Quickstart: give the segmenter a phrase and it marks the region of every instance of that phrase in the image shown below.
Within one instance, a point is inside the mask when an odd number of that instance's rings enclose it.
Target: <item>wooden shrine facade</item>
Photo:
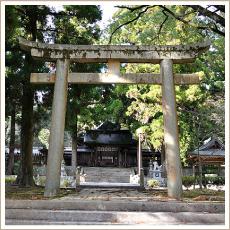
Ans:
[[[77,147],[77,166],[111,167],[137,167],[137,157],[138,151],[137,144],[138,144],[137,140],[133,138],[129,130],[121,130],[119,124],[115,124],[107,120],[94,130],[88,130],[84,136],[83,140],[79,142],[82,145]],[[153,152],[144,148],[142,151],[142,163],[143,167],[148,167],[150,159],[153,157]],[[72,155],[72,149],[67,150],[67,148],[64,152],[64,159],[67,165],[72,165],[71,161]],[[159,154],[157,152],[157,157]]]

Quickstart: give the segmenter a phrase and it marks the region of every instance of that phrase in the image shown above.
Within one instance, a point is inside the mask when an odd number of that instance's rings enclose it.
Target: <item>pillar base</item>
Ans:
[[[45,190],[44,195],[44,197],[55,197],[59,196],[60,192],[59,194],[60,189],[58,189],[60,188],[56,189],[50,190],[52,189],[48,190]]]

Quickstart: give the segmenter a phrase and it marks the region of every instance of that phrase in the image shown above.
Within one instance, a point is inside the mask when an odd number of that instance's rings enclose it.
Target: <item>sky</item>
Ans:
[[[119,5],[115,3],[117,2],[103,1],[105,2],[96,2],[96,4],[101,6],[102,14],[102,20],[97,24],[99,25],[101,29],[105,28],[105,27],[108,23],[109,19],[111,19],[115,11],[119,9],[113,6],[117,5]],[[47,5],[55,7],[57,10],[61,10],[62,7],[60,6],[65,4],[67,4],[66,5],[70,3],[64,1],[62,5],[62,2],[58,2],[55,4],[49,4]],[[84,4],[83,2],[79,2],[79,4]]]
[[[107,25],[107,24],[110,18],[111,20],[112,16],[118,9],[117,7],[113,7],[117,4],[111,3],[107,3],[109,2],[101,4],[99,5],[101,5],[102,13],[102,20],[99,24],[101,28],[101,29]]]

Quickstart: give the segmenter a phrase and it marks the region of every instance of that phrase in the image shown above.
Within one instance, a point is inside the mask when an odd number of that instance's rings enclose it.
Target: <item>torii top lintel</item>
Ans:
[[[139,62],[150,63],[160,63],[161,60],[165,59],[169,59],[173,60],[173,63],[187,63],[194,62],[197,57],[198,57],[198,53],[202,53],[209,49],[211,42],[210,40],[205,41],[191,44],[183,45],[129,45],[131,46],[123,45],[78,45],[56,44],[51,44],[29,41],[23,38],[19,38],[19,42],[20,46],[23,50],[30,51],[32,56],[35,60],[46,61],[55,61],[59,59],[69,59],[73,62],[96,62],[100,63],[104,62],[108,62],[108,60],[119,60],[120,62],[141,63]]]

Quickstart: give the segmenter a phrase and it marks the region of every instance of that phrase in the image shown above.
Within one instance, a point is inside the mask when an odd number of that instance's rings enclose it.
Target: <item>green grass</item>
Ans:
[[[189,190],[185,190],[183,191],[184,197],[178,200],[180,200],[186,202],[225,202],[225,191],[219,190],[220,191],[209,189],[193,189]],[[171,199],[167,197],[167,191],[159,191],[152,189],[154,190],[146,190],[145,192],[149,194],[152,198],[156,197],[161,198],[164,200],[166,200]]]
[[[35,185],[34,187],[21,187],[16,185],[12,185],[6,184],[5,187],[5,199],[11,199],[15,200],[19,199],[26,200],[44,200],[53,199],[59,197],[67,196],[68,194],[75,193],[75,191],[74,190],[60,189],[60,193],[59,196],[51,198],[48,198],[44,197],[44,187]]]
[[[219,196],[224,198],[225,196],[225,191],[219,191],[208,189],[193,189],[191,190],[185,190],[184,193],[185,197],[190,198],[195,198],[199,196]]]

